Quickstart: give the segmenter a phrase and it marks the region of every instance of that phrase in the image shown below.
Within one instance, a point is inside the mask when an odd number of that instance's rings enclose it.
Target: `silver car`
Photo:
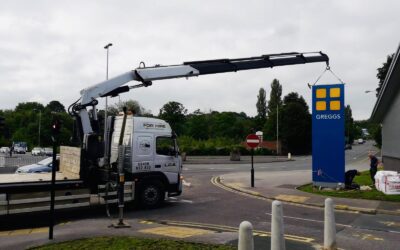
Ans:
[[[10,148],[8,147],[1,147],[0,149],[0,153],[8,154],[10,152]]]
[[[37,147],[36,147],[32,149],[31,154],[34,156],[39,156],[44,155],[44,151],[43,148]]]

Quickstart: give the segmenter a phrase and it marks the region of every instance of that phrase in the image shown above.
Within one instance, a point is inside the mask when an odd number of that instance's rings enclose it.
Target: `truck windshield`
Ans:
[[[176,151],[175,148],[175,140],[170,137],[157,137],[156,142],[156,153],[159,155],[166,155],[171,156]]]

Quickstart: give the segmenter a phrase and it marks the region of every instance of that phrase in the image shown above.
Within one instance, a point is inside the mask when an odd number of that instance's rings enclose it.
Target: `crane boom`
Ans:
[[[202,75],[222,73],[264,68],[270,68],[280,66],[320,62],[325,62],[329,66],[329,57],[325,54],[321,52],[311,52],[307,53],[289,52],[291,53],[271,54],[254,57],[231,59],[222,59],[184,62],[183,64],[179,65],[162,66],[158,65],[151,67],[140,67],[110,79],[81,90],[81,98],[80,103],[74,103],[72,109],[75,116],[79,116],[81,123],[83,135],[87,135],[93,133],[92,127],[86,107],[93,106],[93,116],[96,121],[97,116],[95,107],[98,103],[96,99],[100,97],[111,96],[116,96],[121,93],[126,92],[133,88],[150,86],[152,81],[159,80],[185,77],[185,78]],[[132,86],[122,86],[131,81],[138,81],[142,83]]]

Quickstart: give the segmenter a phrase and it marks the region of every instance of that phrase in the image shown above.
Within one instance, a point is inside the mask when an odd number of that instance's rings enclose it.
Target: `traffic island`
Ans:
[[[400,195],[387,195],[380,191],[376,190],[376,189],[371,180],[369,171],[362,171],[361,175],[354,177],[354,182],[360,186],[367,186],[371,188],[371,190],[364,190],[356,189],[350,190],[342,189],[344,190],[321,189],[314,187],[311,183],[301,186],[297,188],[298,190],[314,194],[326,196],[345,198],[357,199],[376,200],[381,201],[400,202]]]

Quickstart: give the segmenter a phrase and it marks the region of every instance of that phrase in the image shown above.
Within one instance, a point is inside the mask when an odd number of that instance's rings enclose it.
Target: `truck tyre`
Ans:
[[[143,207],[150,208],[155,208],[161,205],[161,204],[164,200],[164,188],[161,182],[157,181],[151,181],[153,182],[144,183],[141,185],[140,192],[140,203]]]

